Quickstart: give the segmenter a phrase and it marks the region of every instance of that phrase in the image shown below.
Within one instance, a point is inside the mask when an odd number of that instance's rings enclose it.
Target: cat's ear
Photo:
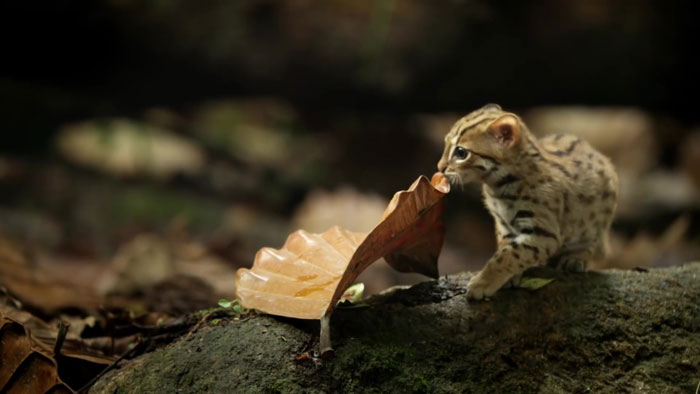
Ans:
[[[511,114],[507,114],[492,122],[488,130],[500,145],[506,148],[511,148],[519,140],[521,131],[520,123],[516,116]]]
[[[500,106],[500,105],[493,103],[488,103],[481,108],[481,110],[493,110],[502,111],[502,109]]]

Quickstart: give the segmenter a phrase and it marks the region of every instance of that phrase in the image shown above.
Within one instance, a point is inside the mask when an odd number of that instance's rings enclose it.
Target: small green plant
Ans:
[[[549,278],[523,278],[517,287],[525,289],[533,290],[537,290],[551,283],[555,279]]]
[[[231,308],[234,313],[238,314],[242,314],[246,312],[248,310],[241,305],[240,305],[237,300],[232,300],[220,299],[217,304],[223,308]]]

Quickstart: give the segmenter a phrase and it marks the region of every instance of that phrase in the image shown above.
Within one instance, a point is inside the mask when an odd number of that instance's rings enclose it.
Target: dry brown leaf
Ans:
[[[56,390],[58,386],[70,391],[62,382],[58,376],[58,371],[55,361],[50,357],[37,350],[36,346],[26,329],[19,323],[0,315],[0,391],[10,393],[45,393],[52,389]]]
[[[321,319],[330,315],[342,294],[365,268],[383,256],[393,268],[403,272],[417,272],[433,277],[438,276],[437,261],[444,237],[444,228],[441,218],[444,203],[442,199],[449,190],[449,183],[443,174],[438,173],[433,176],[432,182],[422,175],[405,191],[397,192],[386,209],[380,222],[368,235],[349,231],[336,226],[321,234],[313,234],[300,230],[291,234],[282,249],[263,248],[257,254],[252,269],[238,269],[236,276],[236,297],[244,307],[276,315],[306,319]]]
[[[78,308],[84,310],[95,310],[104,302],[95,295],[90,286],[86,286],[74,279],[82,276],[75,274],[66,276],[65,272],[75,273],[75,266],[65,266],[62,261],[52,265],[45,265],[56,269],[56,271],[50,271],[46,269],[39,269],[38,260],[23,252],[23,248],[0,234],[0,287],[4,287],[11,294],[24,304],[42,312],[47,315],[55,314],[62,309]],[[63,278],[57,279],[58,274],[64,274]]]
[[[86,383],[86,377],[80,374],[94,376],[113,361],[113,357],[106,357],[82,352],[78,353],[64,352],[54,356],[52,345],[41,341],[34,337],[24,325],[0,312],[0,392],[7,393],[69,393],[73,392],[67,383],[72,384],[76,389]]]

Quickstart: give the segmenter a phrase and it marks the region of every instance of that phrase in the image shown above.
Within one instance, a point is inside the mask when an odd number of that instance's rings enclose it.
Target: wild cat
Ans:
[[[484,267],[468,284],[468,295],[472,300],[491,296],[506,283],[519,281],[521,273],[529,267],[550,263],[565,270],[584,271],[588,260],[604,258],[608,250],[608,233],[617,206],[618,178],[611,161],[579,137],[568,135],[551,135],[538,140],[517,115],[504,111],[497,104],[489,104],[457,120],[445,138],[445,149],[437,167],[454,183],[463,184],[480,181],[483,185],[483,196],[486,207],[494,218],[498,245],[497,250]]]

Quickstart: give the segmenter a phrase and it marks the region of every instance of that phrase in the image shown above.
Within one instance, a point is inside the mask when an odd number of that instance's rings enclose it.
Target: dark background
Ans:
[[[272,95],[286,99],[305,113],[332,111],[377,112],[401,116],[414,112],[439,111],[466,112],[486,102],[497,102],[510,109],[552,104],[631,105],[673,117],[690,126],[696,121],[698,11],[697,2],[683,1],[450,1],[435,3],[412,1],[196,1],[60,1],[44,2],[4,2],[0,19],[2,58],[0,85],[0,104],[4,151],[42,154],[58,124],[91,117],[137,114],[155,105],[184,110],[201,101],[215,97]]]
[[[539,0],[531,1],[308,1],[62,0],[47,2],[4,2],[0,14],[0,129],[0,233],[42,254],[106,263],[139,234],[159,234],[174,243],[196,241],[232,268],[249,265],[257,248],[281,245],[289,231],[305,222],[297,220],[301,204],[319,191],[349,186],[359,194],[388,198],[397,190],[405,189],[419,174],[432,174],[441,151],[441,137],[455,118],[491,101],[525,116],[534,108],[582,106],[592,110],[634,111],[644,117],[649,146],[621,138],[616,143],[616,152],[639,150],[644,162],[640,168],[623,168],[631,186],[622,192],[634,203],[641,196],[650,198],[634,208],[624,206],[614,226],[625,263],[611,266],[670,265],[697,257],[697,247],[668,256],[671,245],[698,245],[700,209],[689,191],[674,200],[679,191],[700,189],[698,116],[697,1],[666,1]],[[125,175],[80,161],[57,148],[65,133],[83,124],[107,136],[116,118],[128,120],[134,129],[156,124],[206,152],[206,163],[201,169],[156,178],[139,169]],[[444,272],[480,267],[494,249],[491,221],[474,189],[449,194]],[[364,212],[365,201],[350,192],[328,207],[331,225],[338,216]],[[685,229],[663,241],[675,219],[686,216]],[[637,181],[658,172],[660,181],[639,186]],[[185,230],[173,241],[173,227]],[[374,286],[375,290],[395,282],[391,279]]]

